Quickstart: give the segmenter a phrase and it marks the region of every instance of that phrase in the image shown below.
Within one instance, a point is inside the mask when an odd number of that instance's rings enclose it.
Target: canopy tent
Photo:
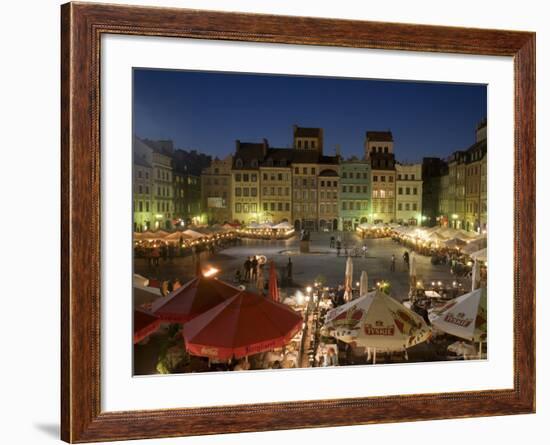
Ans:
[[[470,253],[470,257],[473,259],[471,260],[475,260],[483,262],[487,262],[487,248],[485,248],[471,254]]]
[[[252,229],[256,229],[260,228],[260,225],[256,222],[251,222],[247,227],[247,228]]]
[[[160,231],[153,232],[149,231],[141,232],[134,232],[134,239],[137,240],[160,240],[164,239],[164,237],[168,235],[168,232],[163,231],[159,230]]]
[[[347,343],[363,347],[387,350],[402,350],[427,340],[432,332],[421,317],[381,291],[377,290],[349,303],[329,311],[326,318],[325,328],[332,330],[336,338]]]
[[[197,316],[241,292],[241,289],[214,278],[207,278],[200,275],[164,297],[154,302],[152,308],[152,312],[164,321],[175,323],[185,323]]]
[[[191,239],[191,237],[187,235],[182,231],[176,231],[171,233],[164,238],[165,241],[179,241],[181,237],[181,239],[186,240]]]
[[[431,242],[444,242],[446,239],[446,237],[436,231],[434,231],[426,235],[425,239]]]
[[[463,295],[451,301],[441,308],[433,311],[429,316],[433,326],[442,331],[460,338],[477,342],[485,342],[487,337],[487,295],[486,288],[480,288]]]
[[[267,222],[263,222],[265,223],[260,223],[258,226],[259,229],[269,229],[273,228],[272,224]]]
[[[272,227],[273,229],[284,230],[289,230],[294,228],[288,221],[284,221],[277,224]]]
[[[243,291],[205,312],[184,325],[183,334],[187,351],[194,355],[212,358],[218,360],[227,360],[231,358],[240,358],[281,347],[288,343],[301,328],[303,321],[302,317],[292,309],[285,305],[246,291]]]
[[[160,324],[160,319],[149,311],[142,309],[135,309],[133,319],[133,342],[134,344],[138,343],[155,331],[159,328]]]
[[[370,223],[362,223],[358,225],[357,228],[361,230],[369,230],[373,228],[374,226]]]
[[[182,232],[183,234],[184,235],[194,240],[207,237],[208,236],[204,234],[196,231],[194,230],[188,229]]]

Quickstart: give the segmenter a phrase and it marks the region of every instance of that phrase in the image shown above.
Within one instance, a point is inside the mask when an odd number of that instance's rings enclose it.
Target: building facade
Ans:
[[[370,163],[364,160],[353,159],[340,162],[340,191],[339,214],[339,230],[350,231],[355,230],[360,223],[368,222],[368,218],[370,213],[371,189],[370,191],[371,180]]]
[[[324,231],[334,231],[338,230],[339,207],[339,179],[338,165],[331,168],[320,166],[319,176],[317,180],[318,187],[317,194],[319,198],[318,203],[318,213],[319,217],[318,226],[319,230]]]
[[[214,159],[208,168],[202,169],[201,180],[201,201],[202,209],[206,216],[208,224],[221,224],[232,221],[232,182],[231,184],[233,156],[229,155],[224,160]]]
[[[290,222],[292,217],[292,175],[290,166],[287,159],[283,157],[277,156],[277,150],[269,149],[265,160],[262,163],[259,170],[260,181],[261,221],[264,222],[276,223],[284,221]]]
[[[231,173],[231,200],[233,204],[233,220],[245,224],[253,222],[260,222],[260,189],[259,170],[260,162],[264,159],[267,152],[268,143],[265,139],[260,143],[248,143],[237,140]]]
[[[150,230],[155,220],[153,210],[153,184],[152,153],[152,149],[146,145],[138,138],[134,136],[133,143],[133,231],[140,232]]]
[[[396,177],[396,212],[395,219],[397,223],[412,225],[420,225],[422,221],[422,164],[405,164],[395,163]]]
[[[370,221],[375,223],[379,222],[388,223],[395,221],[395,206],[396,202],[395,193],[395,162],[393,137],[391,131],[367,131],[365,143],[365,156],[370,161],[371,169],[371,214]]]

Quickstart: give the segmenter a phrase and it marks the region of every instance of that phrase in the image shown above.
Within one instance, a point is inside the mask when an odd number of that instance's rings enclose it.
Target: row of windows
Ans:
[[[408,180],[415,180],[415,174],[407,174],[401,175],[403,174],[398,174],[397,177],[398,180],[403,180],[401,179]]]
[[[417,203],[398,203],[398,211],[402,211],[403,210],[408,211],[412,210],[413,211],[417,211]]]
[[[316,187],[316,179],[314,178],[294,178],[294,186],[297,187],[307,187],[308,185],[311,187]]]
[[[321,184],[321,187],[337,187],[338,185],[337,181],[324,181],[322,180],[320,184]]]
[[[134,211],[143,212],[149,212],[151,207],[149,201],[138,201],[134,203]],[[173,207],[170,202],[161,201],[156,203],[156,212],[168,212],[172,211]]]
[[[380,182],[386,182],[386,176],[384,175],[379,176],[375,175],[373,177],[373,182],[378,182],[379,177],[380,178]],[[394,181],[394,177],[392,176],[388,176],[388,182],[393,183]]]
[[[257,182],[257,174],[242,174],[238,173],[236,174],[235,175],[235,181],[238,182]]]
[[[346,179],[348,178],[353,180],[355,175],[355,179],[367,179],[368,177],[366,172],[360,173],[362,172],[357,172],[354,174],[353,172],[349,172],[349,174],[348,176],[348,172],[344,171],[342,173],[342,178]]]
[[[320,204],[319,213],[322,214],[336,214],[337,212],[337,204]]]
[[[372,146],[371,149],[371,153],[389,153],[389,147],[387,146]]]
[[[343,201],[342,204],[342,210],[346,211],[347,210],[368,210],[368,201]]]
[[[308,167],[302,167],[302,173],[303,175],[307,175],[308,173]],[[309,170],[311,175],[316,175],[316,168],[312,167]],[[300,168],[298,167],[294,167],[294,174],[300,174]]]
[[[276,187],[278,188],[272,187],[263,187],[263,196],[283,196],[283,187]],[[284,191],[284,196],[289,196],[290,194],[290,188],[285,186]]]
[[[290,203],[288,202],[283,203],[281,202],[276,203],[274,202],[263,202],[263,210],[266,211],[283,211],[283,207],[285,212],[286,211],[290,211]]]
[[[404,187],[406,188],[400,187],[398,189],[398,194],[400,195],[407,194],[405,195],[410,195],[411,193],[411,188],[409,187]],[[413,195],[417,195],[418,193],[417,187],[413,187],[412,189],[412,193]],[[405,191],[405,193],[402,192]]]
[[[242,196],[246,197],[250,196],[255,197],[257,196],[257,188],[255,187],[247,188],[249,187],[240,188],[242,187],[236,187],[235,190],[235,196],[239,197]]]
[[[308,193],[308,190],[301,190],[303,191],[298,190],[294,190],[294,199],[296,200],[300,200],[306,201],[310,200],[312,201],[316,201],[317,194],[315,190],[310,190]]]
[[[311,203],[309,204],[305,204],[294,203],[294,211],[298,213],[302,213],[300,212],[314,214],[316,211],[316,205]]]
[[[157,189],[157,196],[167,197],[171,197],[172,193],[171,194],[171,189],[167,187],[162,187],[158,186]]]
[[[256,213],[258,208],[256,203],[235,203],[235,212],[238,213]]]
[[[141,194],[146,193],[144,194],[149,194],[149,186],[146,186],[138,185],[138,193]]]
[[[389,213],[393,212],[394,208],[394,204],[392,200],[390,201],[383,201],[379,202],[377,201],[373,202],[373,204],[372,209],[374,213]]]
[[[271,181],[288,181],[289,179],[289,173],[271,173],[269,174],[264,172],[263,175],[263,180],[266,181],[270,180]]]
[[[349,186],[343,185],[342,188],[342,192],[345,193],[349,192],[350,193],[367,193],[368,189],[369,188],[365,185],[361,186],[357,185],[356,186],[350,185]]]
[[[307,149],[310,148],[315,149],[316,147],[316,141],[314,140],[309,141],[307,140],[297,140],[297,148],[303,148]]]
[[[332,200],[330,199],[336,200],[338,199],[338,195],[336,191],[332,192],[330,191],[324,192],[326,191],[321,191],[320,194],[320,199],[323,200],[323,199]]]
[[[172,177],[170,172],[162,169],[156,169],[157,175],[157,179],[167,181],[172,181]]]
[[[147,171],[143,172],[140,170],[138,170],[137,173],[138,178],[142,179],[144,175],[145,179],[149,179],[149,173]]]
[[[381,189],[383,190],[373,190],[372,195],[373,198],[393,198],[394,195],[393,190],[385,190]]]

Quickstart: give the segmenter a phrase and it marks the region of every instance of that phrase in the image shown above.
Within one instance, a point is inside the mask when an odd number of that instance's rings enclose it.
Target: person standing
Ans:
[[[248,282],[250,279],[251,262],[249,257],[247,257],[244,263],[244,281]]]
[[[292,281],[292,274],[293,264],[290,257],[289,257],[287,265],[287,277],[289,281]]]
[[[256,280],[257,279],[258,271],[258,261],[256,256],[254,256],[251,262],[251,278],[252,280]]]
[[[392,254],[391,259],[390,270],[391,272],[395,272],[396,260],[395,254]]]
[[[337,256],[340,256],[341,246],[341,241],[338,239],[336,243]]]

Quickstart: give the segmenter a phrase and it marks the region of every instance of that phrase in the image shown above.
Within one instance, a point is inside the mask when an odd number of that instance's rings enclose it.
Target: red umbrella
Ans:
[[[243,357],[280,347],[288,343],[301,327],[303,321],[302,317],[287,306],[249,292],[243,291],[185,324],[183,332],[187,351],[192,354],[222,360]]]
[[[270,298],[274,301],[279,302],[279,292],[277,280],[277,276],[274,262],[272,261],[270,262],[269,281],[269,290],[268,288]]]
[[[133,342],[134,344],[139,342],[149,335],[157,330],[160,325],[160,319],[156,316],[150,312],[142,309],[135,309],[134,311]]]
[[[207,278],[202,276],[198,276],[166,296],[155,301],[152,306],[152,312],[162,320],[167,322],[178,323],[184,323],[188,321],[219,304],[238,293],[242,290],[215,278]]]

